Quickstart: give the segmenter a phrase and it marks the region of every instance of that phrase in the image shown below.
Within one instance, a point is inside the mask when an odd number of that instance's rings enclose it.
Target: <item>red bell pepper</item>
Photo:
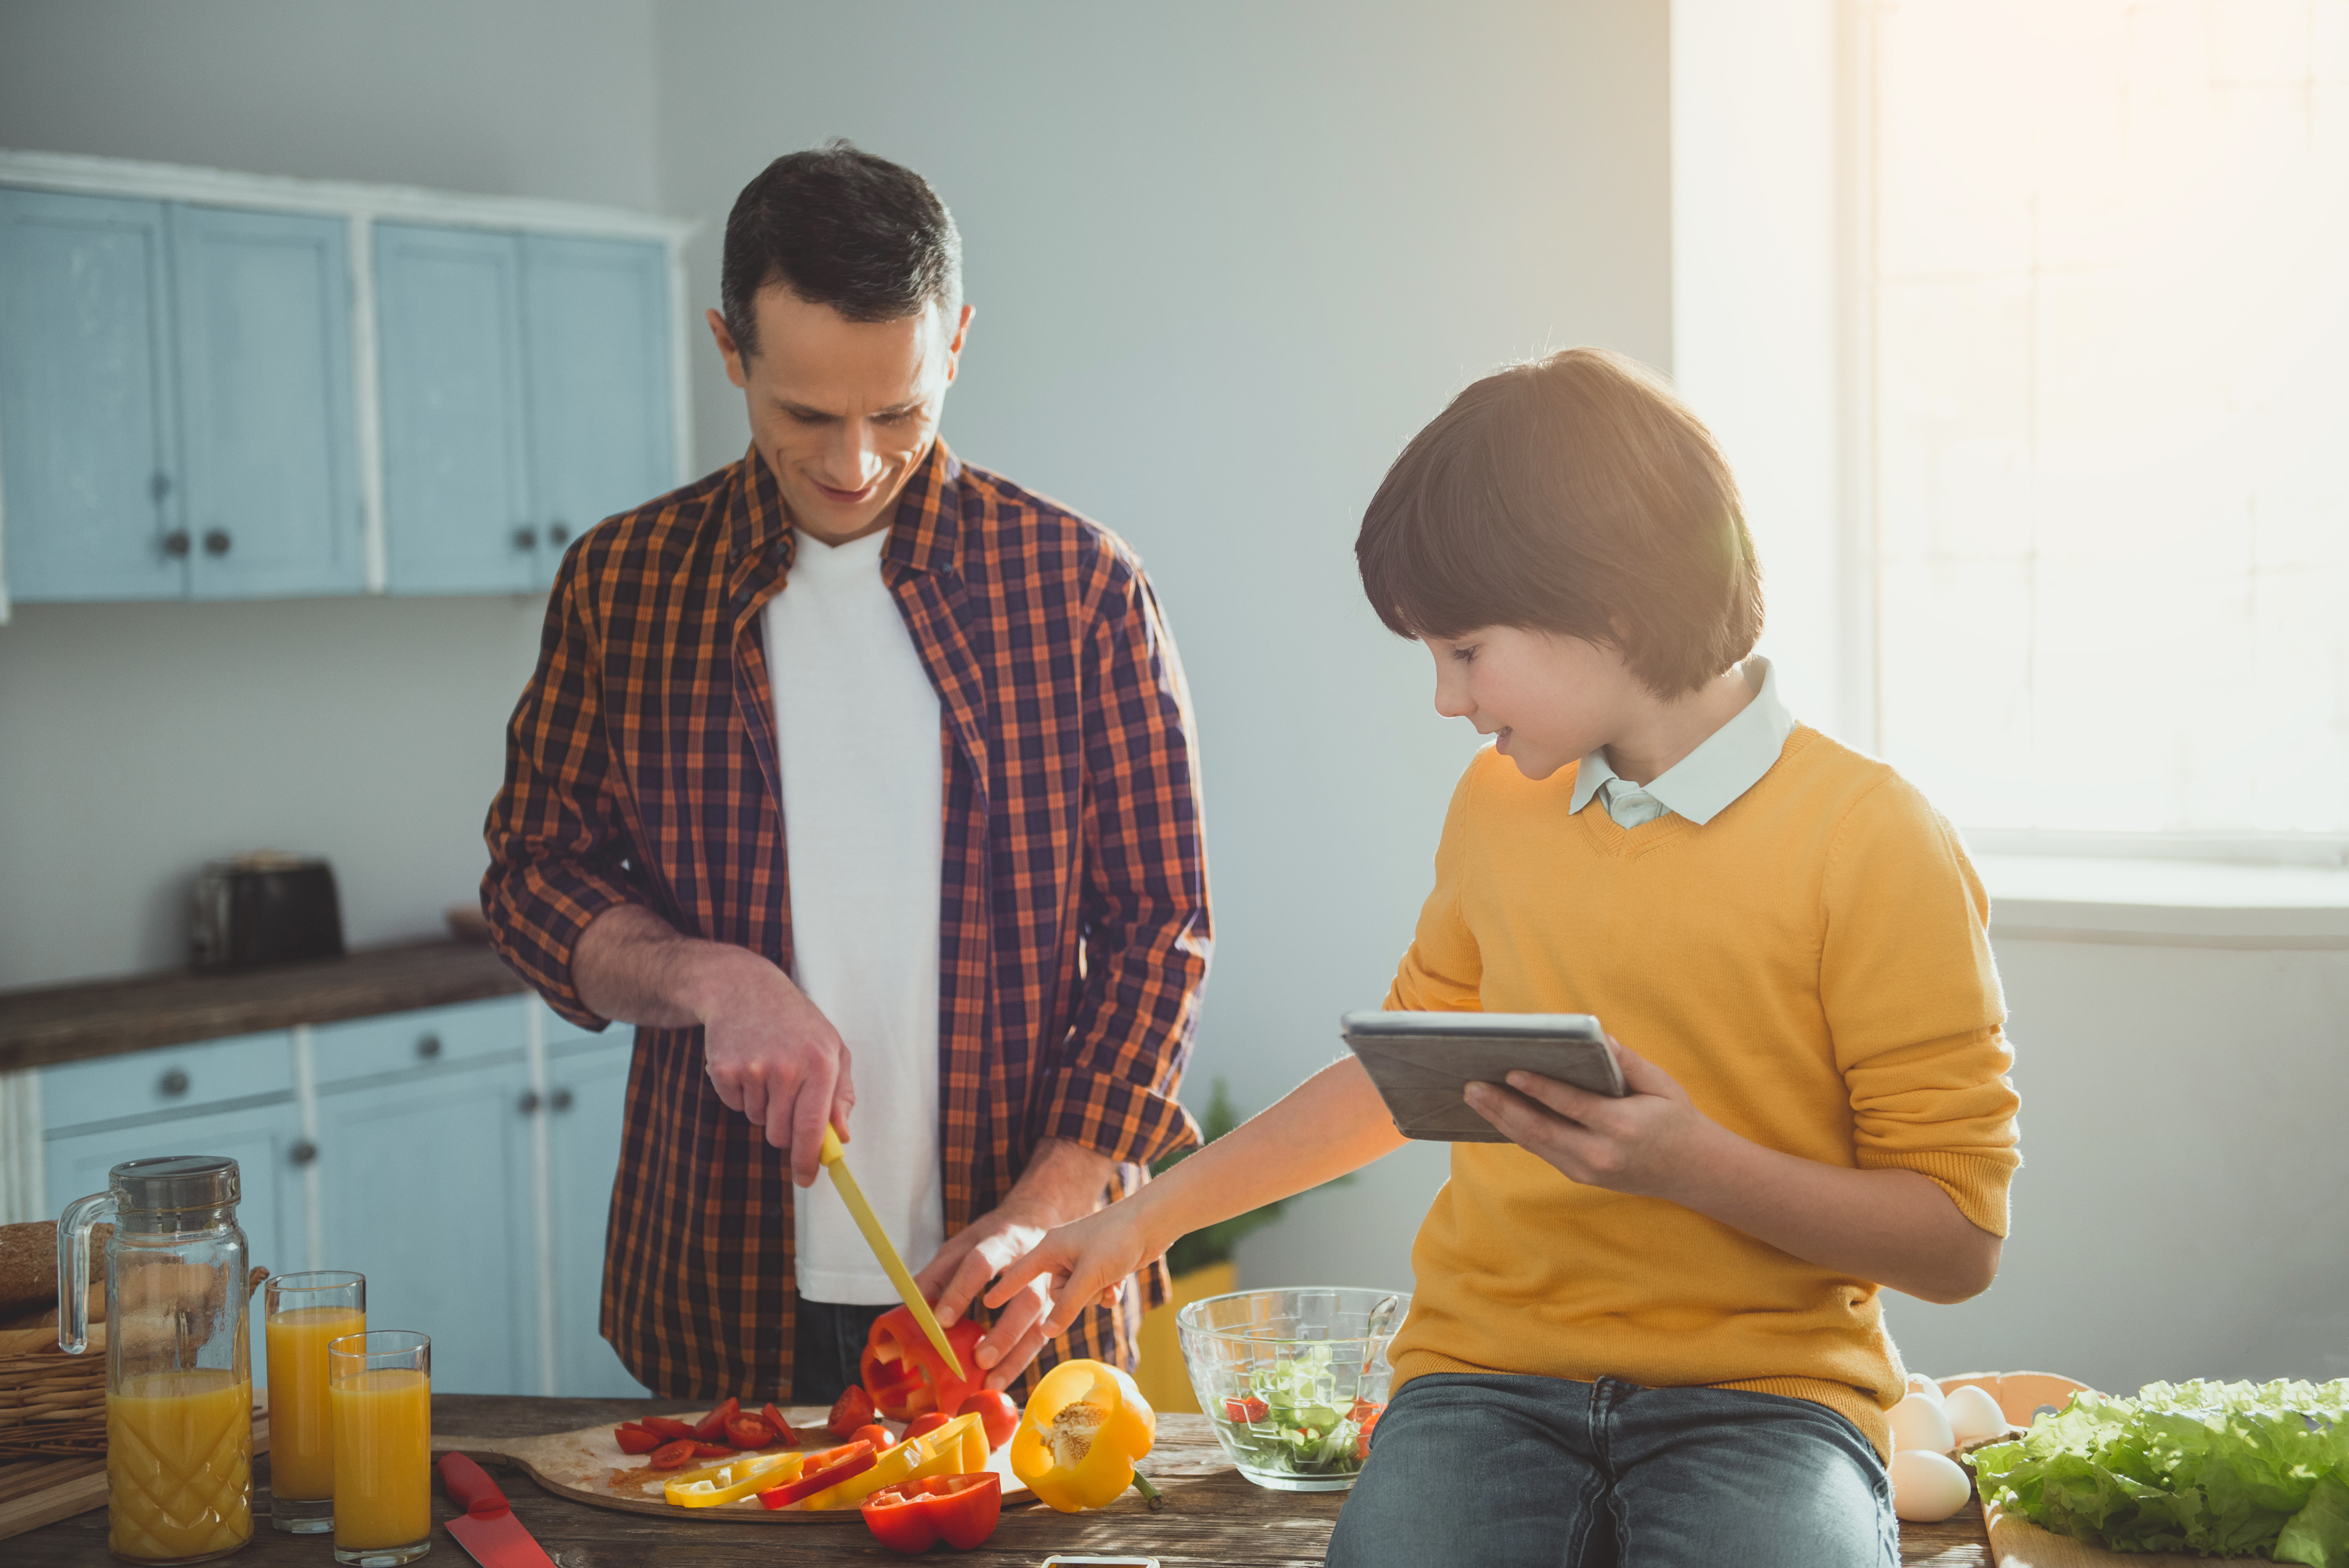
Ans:
[[[859,1428],[873,1421],[876,1413],[873,1398],[863,1387],[852,1386],[842,1394],[830,1413],[828,1427],[833,1437],[846,1439]]]
[[[653,1416],[640,1418],[636,1424],[666,1439],[690,1438],[695,1430],[691,1423],[667,1417]]]
[[[955,1415],[979,1413],[990,1450],[1002,1448],[1017,1429],[1020,1417],[1020,1408],[1008,1395],[999,1390],[982,1388],[971,1394],[955,1411]]]
[[[799,1437],[781,1410],[772,1402],[762,1406],[761,1417],[775,1431],[777,1443],[787,1449],[797,1449],[802,1445]]]
[[[944,1331],[966,1376],[957,1378],[906,1308],[900,1305],[875,1320],[860,1360],[861,1377],[881,1412],[892,1419],[905,1420],[932,1410],[955,1411],[981,1383],[983,1375],[975,1359],[975,1350],[986,1329],[972,1319],[963,1318]]]
[[[664,1440],[661,1435],[653,1432],[635,1423],[626,1423],[615,1429],[616,1441],[625,1454],[638,1455],[649,1453],[660,1446]]]
[[[958,1550],[972,1550],[989,1538],[999,1523],[1001,1502],[1001,1478],[991,1471],[905,1482],[875,1491],[861,1503],[861,1512],[870,1531],[884,1545],[903,1553],[918,1553],[941,1539]]]
[[[726,1430],[726,1440],[737,1450],[758,1449],[774,1442],[776,1435],[772,1427],[763,1418],[754,1415],[743,1415],[728,1421]]]
[[[690,1438],[671,1440],[650,1453],[648,1462],[651,1468],[665,1470],[680,1469],[694,1457],[695,1446]]]
[[[715,1442],[722,1439],[728,1423],[740,1414],[740,1404],[737,1398],[730,1397],[719,1407],[699,1421],[692,1429],[692,1435],[698,1442],[706,1443]]]
[[[799,1480],[757,1495],[768,1510],[781,1510],[848,1480],[872,1467],[876,1460],[870,1444],[860,1442],[846,1446],[851,1451],[834,1464],[815,1471],[812,1460]]]

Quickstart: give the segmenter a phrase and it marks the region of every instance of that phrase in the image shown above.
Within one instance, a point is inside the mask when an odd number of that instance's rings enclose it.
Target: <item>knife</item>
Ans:
[[[485,1568],[555,1568],[550,1557],[512,1514],[506,1496],[476,1462],[459,1451],[444,1455],[438,1467],[450,1499],[468,1511],[448,1522],[449,1532]]]
[[[820,1161],[830,1172],[839,1194],[904,1303],[932,1345],[938,1350],[957,1380],[968,1377],[931,1308],[873,1212],[844,1161],[844,1149],[830,1123],[825,1124]]]

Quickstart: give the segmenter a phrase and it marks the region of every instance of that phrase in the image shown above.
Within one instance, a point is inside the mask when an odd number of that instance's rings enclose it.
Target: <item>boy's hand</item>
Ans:
[[[1689,1185],[1718,1126],[1696,1109],[1683,1089],[1665,1072],[1609,1037],[1629,1092],[1617,1099],[1527,1072],[1512,1072],[1506,1088],[1473,1082],[1464,1090],[1465,1100],[1506,1136],[1578,1182],[1637,1195],[1672,1198]]]

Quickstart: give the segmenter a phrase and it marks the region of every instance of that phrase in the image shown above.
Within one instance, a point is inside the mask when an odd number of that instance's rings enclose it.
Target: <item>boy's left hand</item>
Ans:
[[[1506,1088],[1473,1082],[1464,1091],[1467,1102],[1510,1140],[1551,1164],[1573,1181],[1626,1193],[1671,1198],[1694,1176],[1704,1145],[1720,1130],[1666,1072],[1609,1037],[1629,1092],[1622,1099],[1604,1096],[1527,1072],[1512,1072]]]

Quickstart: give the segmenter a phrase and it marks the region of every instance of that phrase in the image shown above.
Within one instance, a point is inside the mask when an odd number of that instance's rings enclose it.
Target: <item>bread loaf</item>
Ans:
[[[55,1222],[37,1222],[0,1226],[0,1318],[13,1319],[26,1314],[53,1310],[57,1305],[57,1264]],[[103,1242],[106,1227],[93,1232],[90,1276],[93,1282],[103,1281]]]

